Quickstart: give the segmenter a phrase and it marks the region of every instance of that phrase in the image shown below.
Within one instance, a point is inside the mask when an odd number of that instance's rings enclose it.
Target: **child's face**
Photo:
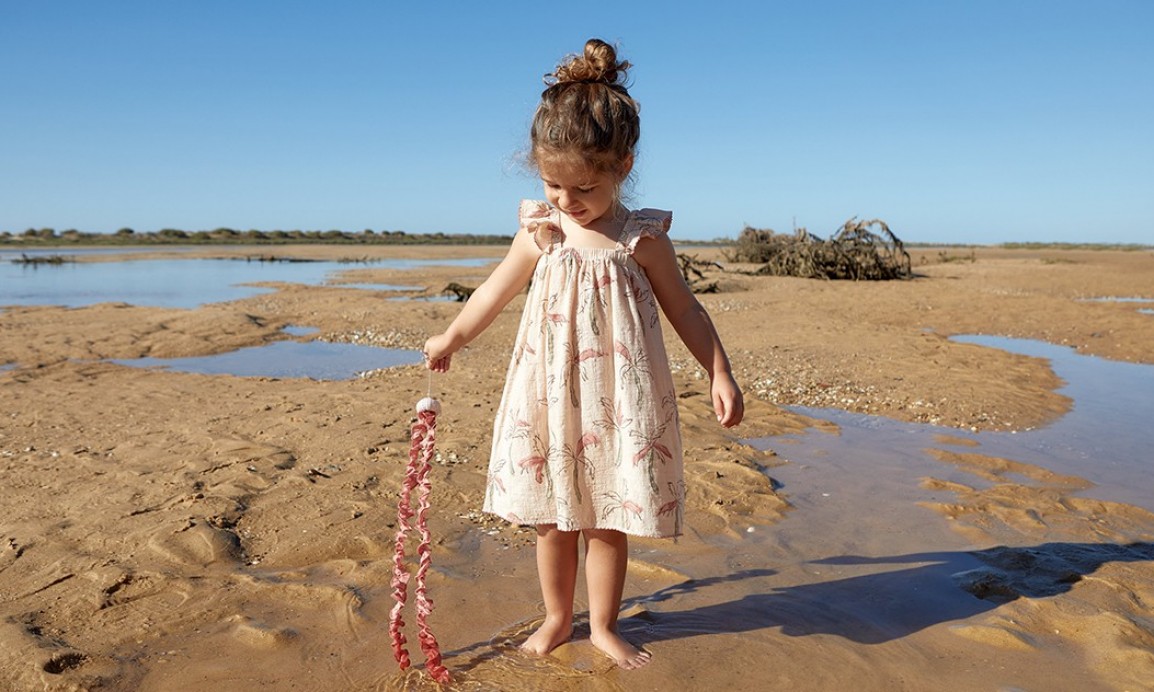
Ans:
[[[616,192],[621,178],[608,172],[599,172],[582,163],[541,162],[539,168],[547,201],[582,227],[588,227],[613,210],[617,200]]]

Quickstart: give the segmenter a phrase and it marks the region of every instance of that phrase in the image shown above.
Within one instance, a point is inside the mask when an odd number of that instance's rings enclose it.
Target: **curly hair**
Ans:
[[[551,73],[545,75],[546,88],[534,116],[530,133],[530,163],[539,168],[542,162],[579,160],[599,171],[622,174],[627,160],[633,155],[640,136],[639,105],[629,94],[626,84],[627,71],[632,65],[618,58],[615,48],[602,40],[593,38],[587,41],[582,55],[570,55]]]

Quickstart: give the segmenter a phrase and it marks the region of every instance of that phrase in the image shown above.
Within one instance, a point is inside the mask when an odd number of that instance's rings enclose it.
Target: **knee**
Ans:
[[[563,531],[558,529],[556,524],[548,524],[546,525],[539,525],[536,527],[538,542],[559,543],[575,542],[580,533],[576,531]]]
[[[627,544],[628,538],[626,534],[620,531],[609,529],[586,529],[582,531],[587,546],[590,542],[599,542],[617,546]]]

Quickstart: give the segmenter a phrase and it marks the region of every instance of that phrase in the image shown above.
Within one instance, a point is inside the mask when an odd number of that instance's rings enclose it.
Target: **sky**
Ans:
[[[534,2],[353,2],[0,0],[0,231],[48,228],[93,232],[215,229],[388,231],[512,234],[520,198],[542,198],[540,182],[521,162],[543,75],[592,36],[606,39],[632,64],[630,93],[641,103],[642,133],[629,204],[674,211],[673,238],[703,240],[736,236],[746,226],[788,232],[799,226],[826,238],[850,218],[881,218],[907,243],[1100,242],[1154,244],[1154,2],[1147,0],[945,0],[896,1],[546,3]]]

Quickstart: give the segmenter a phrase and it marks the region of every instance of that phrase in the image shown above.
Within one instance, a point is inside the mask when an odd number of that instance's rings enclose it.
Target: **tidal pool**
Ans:
[[[141,306],[192,308],[204,304],[235,300],[274,290],[246,284],[264,282],[280,282],[379,290],[410,290],[416,287],[381,284],[333,284],[334,275],[356,266],[346,262],[331,261],[279,262],[246,261],[242,259],[139,259],[110,262],[68,262],[58,265],[25,265],[13,263],[8,256],[6,261],[0,261],[0,305],[58,305],[76,307],[106,302],[123,302]],[[494,261],[485,257],[453,260],[390,259],[372,263],[375,268],[404,269],[425,266],[447,266],[478,267]],[[49,254],[72,255],[58,250]]]
[[[1109,302],[1132,303],[1147,303],[1154,302],[1154,298],[1136,297],[1098,297],[1083,299],[1083,302]]]
[[[174,358],[115,359],[110,362],[133,367],[156,368],[186,373],[232,375],[245,377],[304,378],[319,380],[333,380],[350,379],[364,372],[389,367],[422,363],[423,355],[414,350],[384,348],[351,344],[312,341],[303,343],[294,341],[279,341],[272,343],[209,356]]]
[[[850,413],[836,409],[790,408],[805,415],[835,423],[841,431],[837,436],[816,432],[750,441],[761,448],[771,447],[792,463],[773,469],[773,477],[784,484],[792,499],[797,492],[807,501],[868,502],[871,495],[915,499],[926,494],[917,488],[918,478],[929,476],[975,485],[975,477],[957,470],[925,453],[928,448],[948,449],[1013,460],[1091,481],[1095,486],[1079,493],[1085,496],[1126,503],[1154,511],[1154,484],[1149,481],[1154,465],[1154,425],[1154,366],[1119,362],[1076,353],[1073,349],[1032,340],[970,335],[953,339],[1049,360],[1055,373],[1067,383],[1058,391],[1072,399],[1072,409],[1056,421],[1038,429],[1015,432],[969,432],[946,427],[897,421],[883,417]]]
[[[748,441],[756,447],[773,449],[785,463],[768,470],[793,508],[770,527],[749,526],[745,534],[726,542],[726,569],[757,576],[740,585],[747,595],[687,613],[682,628],[693,631],[700,622],[716,631],[755,634],[768,631],[795,636],[824,632],[871,645],[897,639],[931,626],[951,623],[965,631],[967,618],[998,608],[998,593],[989,596],[982,586],[993,584],[1006,593],[1040,599],[1069,591],[1072,583],[1110,561],[1154,560],[1154,545],[1064,542],[996,547],[977,545],[932,506],[956,501],[952,490],[921,484],[928,477],[982,489],[992,484],[958,465],[937,460],[928,450],[1001,458],[1091,480],[1095,485],[1076,494],[1154,510],[1154,485],[1149,480],[1154,429],[1149,423],[1154,412],[1154,366],[1123,363],[1078,354],[1071,349],[1035,341],[968,335],[957,340],[1049,359],[1055,372],[1068,383],[1060,390],[1074,400],[1072,410],[1048,426],[1021,432],[973,432],[828,409],[789,407],[793,410],[837,425],[836,434],[815,430]],[[1035,569],[1034,564],[1060,566],[1059,570]]]

